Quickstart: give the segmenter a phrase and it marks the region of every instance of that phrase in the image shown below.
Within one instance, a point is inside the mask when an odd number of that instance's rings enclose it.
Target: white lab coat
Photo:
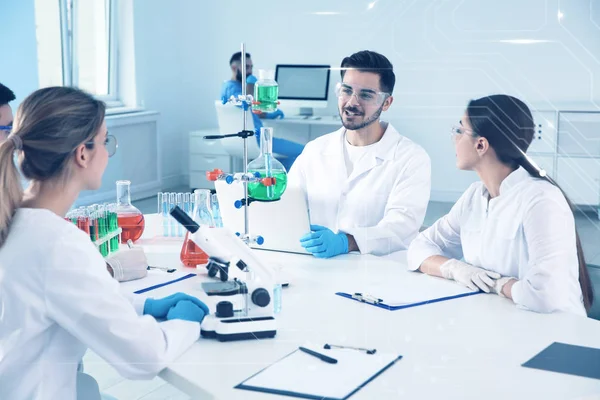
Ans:
[[[326,226],[335,232],[339,231],[353,235],[362,254],[384,255],[395,251],[407,249],[410,242],[416,236],[423,221],[430,194],[431,167],[429,157],[421,147],[398,133],[389,123],[381,140],[355,164],[352,174],[348,177],[344,156],[345,127],[307,143],[303,152],[296,160],[288,176],[289,186],[301,187],[307,198],[311,224]]]
[[[464,262],[520,280],[512,286],[512,298],[519,307],[539,312],[563,311],[585,316],[579,279],[574,217],[564,197],[558,188],[542,179],[532,177],[525,169],[519,168],[504,179],[500,187],[500,195],[488,201],[489,193],[481,181],[472,184],[452,208],[450,212],[421,234],[412,242],[407,255],[409,270],[417,270],[425,259],[435,254],[457,259],[464,258]]]
[[[141,316],[145,298],[131,296],[130,300],[120,292],[118,282],[110,277],[102,257],[91,242],[89,236],[70,223],[49,211],[40,209],[19,209],[15,215],[7,241],[0,249],[0,399],[75,399],[77,370],[78,364],[88,347],[102,357],[128,379],[150,379],[199,338],[201,324],[180,320],[157,322],[152,316]]]

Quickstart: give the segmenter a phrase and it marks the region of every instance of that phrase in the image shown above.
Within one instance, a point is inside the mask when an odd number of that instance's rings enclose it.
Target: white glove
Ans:
[[[444,278],[454,280],[464,285],[473,290],[478,290],[480,289],[487,293],[488,293],[494,288],[495,280],[501,278],[500,274],[477,267],[471,265],[455,259],[450,259],[440,266],[440,270]]]
[[[502,290],[505,284],[511,280],[515,280],[515,278],[511,277],[502,277],[496,281],[494,286],[492,292],[497,294],[501,296],[502,297],[506,297],[502,292]]]
[[[142,247],[135,247],[128,249],[122,249],[106,260],[106,263],[113,269],[113,277],[120,282],[128,281],[142,278],[147,275],[148,262]]]

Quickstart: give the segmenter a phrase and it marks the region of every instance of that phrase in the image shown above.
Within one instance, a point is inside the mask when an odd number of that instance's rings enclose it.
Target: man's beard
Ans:
[[[236,74],[236,80],[240,82],[242,82],[242,74],[240,70],[238,70]]]
[[[368,119],[361,122],[348,122],[344,120],[344,111],[347,110],[353,112],[359,111],[355,108],[351,107],[345,107],[340,114],[340,116],[343,126],[348,130],[358,130],[366,127],[378,120],[382,112],[383,103],[380,108],[370,117]]]

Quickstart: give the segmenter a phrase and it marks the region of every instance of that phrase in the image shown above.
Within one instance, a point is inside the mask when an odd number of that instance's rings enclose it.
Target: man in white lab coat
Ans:
[[[416,235],[423,221],[430,194],[430,160],[426,152],[418,145],[398,133],[391,124],[379,120],[381,113],[388,110],[393,101],[392,95],[395,79],[392,65],[388,59],[382,55],[371,51],[362,51],[345,58],[341,64],[342,83],[337,85],[338,107],[343,127],[336,131],[311,141],[297,159],[288,176],[289,186],[299,186],[305,192],[310,212],[311,231],[300,239],[303,247],[317,257],[326,258],[353,251],[382,255],[401,250],[405,250]]]

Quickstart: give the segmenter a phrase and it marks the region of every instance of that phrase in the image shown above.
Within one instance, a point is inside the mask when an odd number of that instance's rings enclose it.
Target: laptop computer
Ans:
[[[262,236],[265,240],[261,246],[255,243],[249,244],[252,248],[304,254],[310,254],[300,244],[300,238],[310,232],[309,212],[303,191],[297,188],[288,187],[279,201],[269,202],[252,202],[248,208],[250,236]],[[243,198],[243,184],[237,181],[229,184],[223,181],[216,181],[215,184],[223,225],[234,232],[244,233],[244,208],[235,209],[234,202]]]

